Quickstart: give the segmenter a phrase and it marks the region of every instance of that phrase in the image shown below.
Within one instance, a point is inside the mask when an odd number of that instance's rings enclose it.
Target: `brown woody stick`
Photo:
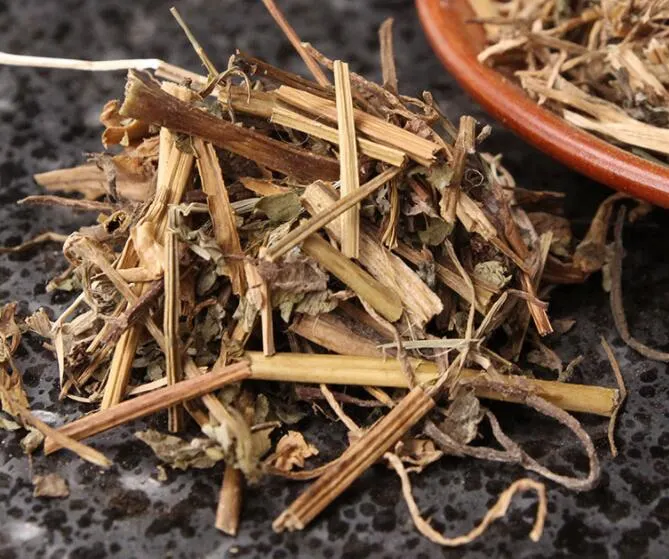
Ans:
[[[215,523],[216,528],[229,535],[234,536],[237,534],[240,518],[242,502],[242,494],[245,481],[242,472],[231,465],[227,465],[225,471],[217,508]]]
[[[131,400],[124,401],[117,405],[86,416],[63,427],[57,431],[77,441],[94,435],[139,418],[149,415],[181,403],[210,393],[228,384],[240,381],[250,377],[251,371],[246,363],[239,363],[214,371],[145,394]],[[49,454],[61,448],[60,444],[48,437],[45,442],[45,453]]]
[[[348,448],[341,458],[338,467],[329,469],[291,504],[273,523],[273,528],[276,532],[301,530],[341,494],[365,471],[410,430],[428,411],[434,407],[435,403],[420,387],[416,387],[394,408],[380,421]]]
[[[159,86],[145,73],[129,70],[126,87],[126,98],[119,112],[124,116],[142,119],[176,131],[199,137],[231,152],[254,161],[260,165],[306,182],[317,180],[336,180],[339,175],[339,164],[332,158],[316,155],[310,152],[270,138],[252,130],[235,125],[197,108],[193,105],[179,100],[161,90]]]

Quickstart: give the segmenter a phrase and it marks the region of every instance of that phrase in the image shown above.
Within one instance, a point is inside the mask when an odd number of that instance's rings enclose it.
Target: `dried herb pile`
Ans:
[[[654,0],[622,1],[589,1],[517,0],[509,2],[474,0],[471,4],[484,25],[490,45],[479,54],[479,59],[513,75],[532,98],[556,112],[571,124],[592,132],[641,156],[667,163],[669,152],[669,68],[669,6],[667,2]]]
[[[472,541],[504,513],[516,491],[535,491],[539,501],[532,539],[539,539],[546,513],[545,486],[526,477],[511,484],[475,529],[460,537],[446,539],[421,518],[412,496],[409,474],[451,455],[514,463],[575,491],[592,488],[600,469],[591,439],[570,411],[614,417],[622,400],[618,389],[565,382],[577,363],[566,365],[540,339],[574,324],[550,322],[546,300],[552,285],[582,282],[593,272],[612,267],[607,232],[619,194],[603,203],[584,240],[577,244],[561,211],[562,194],[519,188],[497,158],[477,150],[490,131],[465,115],[456,127],[441,113],[428,92],[416,99],[399,94],[392,52],[391,20],[379,30],[384,84],[373,83],[300,41],[270,0],[265,2],[312,71],[311,81],[241,52],[234,53],[223,72],[213,64],[180,17],[174,13],[209,72],[206,78],[161,62],[152,73],[129,70],[123,102],[109,101],[102,112],[104,151],[82,166],[36,175],[37,182],[53,194],[28,197],[20,203],[63,206],[97,215],[95,223],[64,238],[63,252],[69,266],[48,285],[78,295],[60,318],[39,311],[18,324],[14,304],[6,304],[0,316],[0,393],[6,428],[29,427],[26,445],[34,452],[42,442],[46,454],[65,448],[104,468],[111,461],[82,441],[137,418],[167,411],[166,432],[148,430],[137,434],[170,468],[208,468],[222,460],[226,463],[216,523],[221,530],[234,535],[239,524],[244,486],[270,474],[313,482],[273,523],[275,531],[302,529],[376,461],[386,461],[401,477],[402,490],[417,528],[433,541],[450,547]],[[525,405],[564,424],[582,444],[591,468],[585,477],[558,474],[536,461],[503,432],[486,399]],[[13,355],[26,329],[43,337],[57,364],[60,396],[95,405],[97,410],[55,430],[32,415]],[[316,466],[318,451],[300,432],[300,423],[315,401],[349,429],[350,446],[338,459]],[[554,371],[554,379],[539,380],[521,366],[522,358]],[[498,445],[487,448],[475,440],[483,423],[489,424]],[[35,491],[63,495],[67,486],[40,478]],[[47,235],[10,250],[20,250],[60,238]]]

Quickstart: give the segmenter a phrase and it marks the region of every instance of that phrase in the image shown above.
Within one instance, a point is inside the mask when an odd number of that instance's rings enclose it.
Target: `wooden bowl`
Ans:
[[[429,41],[442,62],[464,89],[490,114],[527,141],[569,167],[603,184],[669,209],[669,167],[654,163],[636,156],[568,123],[550,111],[539,106],[524,93],[522,89],[491,68],[478,62],[476,55],[485,47],[485,35],[482,25],[466,22],[475,16],[467,0],[416,0],[419,16]]]

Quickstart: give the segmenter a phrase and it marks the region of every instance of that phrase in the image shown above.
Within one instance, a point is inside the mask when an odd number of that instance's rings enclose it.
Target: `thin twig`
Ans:
[[[624,342],[630,347],[645,357],[653,360],[665,362],[669,362],[669,353],[656,350],[644,344],[633,337],[630,332],[624,309],[624,303],[622,289],[622,262],[624,251],[622,236],[626,210],[622,205],[618,212],[615,224],[614,233],[614,248],[612,260],[610,266],[611,280],[610,299],[610,303],[615,325],[618,332]]]
[[[615,441],[615,430],[619,413],[627,397],[627,392],[622,374],[618,362],[612,349],[603,336],[600,341],[609,361],[617,383],[619,392],[619,396],[617,404],[611,415],[608,428],[608,438],[612,456],[615,458],[618,454],[617,447]]]
[[[262,0],[265,6],[270,14],[286,36],[316,80],[322,86],[327,86],[331,84],[320,67],[306,51],[302,45],[302,43],[295,31],[286,19],[274,1],[275,0]]]
[[[178,404],[210,393],[228,384],[240,381],[250,376],[250,370],[245,363],[240,363],[200,375],[160,389],[153,391],[84,417],[60,428],[58,432],[76,440],[83,439],[137,419],[157,412]],[[63,446],[57,441],[49,436],[45,442],[45,453],[50,454]]]

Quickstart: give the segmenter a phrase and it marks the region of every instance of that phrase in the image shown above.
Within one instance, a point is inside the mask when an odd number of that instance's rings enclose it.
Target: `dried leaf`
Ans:
[[[266,215],[272,223],[281,223],[295,220],[303,212],[298,194],[292,191],[287,193],[262,197],[257,203],[255,208]]]
[[[213,467],[216,463],[224,459],[225,451],[219,444],[210,438],[194,438],[188,441],[176,436],[164,434],[154,430],[149,430],[135,432],[135,436],[150,447],[158,458],[175,469],[185,470],[189,468],[205,469]]]
[[[0,417],[0,429],[8,431],[15,431],[21,428],[21,426],[17,423],[11,420],[7,419],[3,417]]]
[[[21,448],[23,449],[24,453],[29,455],[39,448],[45,438],[43,434],[38,430],[32,427],[28,427],[28,434],[21,439],[20,444]]]
[[[323,291],[327,288],[328,276],[314,260],[297,251],[291,251],[282,259],[278,262],[270,262],[263,259],[258,262],[257,268],[262,278],[270,284],[274,290],[281,290],[296,293],[304,293],[312,291]]]
[[[21,338],[21,332],[15,320],[15,315],[17,303],[13,302],[4,305],[0,312],[0,364],[8,362],[11,357],[19,346]]]
[[[451,402],[446,412],[445,419],[439,424],[439,428],[444,432],[448,434],[450,438],[462,444],[467,444],[474,439],[478,431],[478,426],[484,414],[478,399],[471,390],[460,390],[457,394],[456,398]]]
[[[69,488],[65,479],[54,473],[50,473],[45,475],[37,475],[32,478],[33,488],[33,497],[59,498],[64,498],[69,496]]]
[[[260,459],[271,447],[269,436],[269,431],[259,431],[252,433],[244,420],[236,414],[232,414],[228,423],[216,426],[209,424],[202,426],[202,432],[210,438],[218,443],[225,453],[227,462],[244,472],[247,478],[254,481],[258,479],[261,473],[260,468]]]
[[[490,261],[480,262],[475,265],[473,272],[473,276],[485,283],[500,289],[504,288],[511,280],[512,278],[505,266],[500,262],[496,260],[488,260]]]
[[[418,232],[418,236],[423,244],[431,246],[441,245],[450,233],[452,228],[446,221],[441,218],[428,217],[426,229]]]
[[[439,450],[431,439],[415,438],[410,438],[397,444],[396,453],[404,463],[412,465],[406,471],[418,473],[430,464],[438,460],[443,456],[443,452]]]
[[[309,443],[307,443],[302,434],[296,431],[288,431],[288,433],[281,438],[277,444],[275,453],[276,457],[273,466],[277,469],[283,471],[290,471],[296,468],[304,468],[306,458],[318,455],[319,453],[316,447]]]
[[[572,235],[570,222],[566,218],[543,212],[533,212],[527,214],[534,227],[536,232],[539,236],[550,231],[552,236],[550,251],[551,253],[564,258],[570,257],[572,253]]]
[[[553,371],[559,374],[562,372],[563,368],[562,360],[558,357],[556,353],[546,346],[537,341],[537,348],[529,351],[526,358],[528,362],[536,365],[545,369]]]

